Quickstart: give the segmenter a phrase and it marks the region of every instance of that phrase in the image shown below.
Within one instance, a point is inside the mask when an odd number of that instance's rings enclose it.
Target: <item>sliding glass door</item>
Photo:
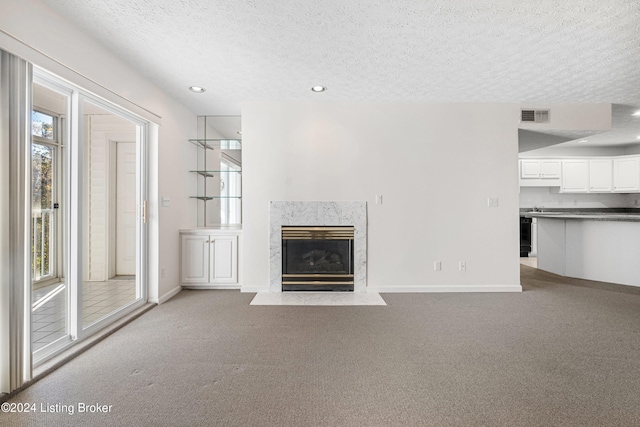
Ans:
[[[145,195],[146,187],[145,170],[146,122],[118,107],[40,70],[34,70],[31,157],[31,348],[35,366],[146,302],[145,264],[146,238]]]
[[[146,155],[148,121],[77,86],[0,49],[0,213],[0,389],[0,393],[11,393],[33,378],[33,368],[145,304],[147,299],[146,262],[146,198],[147,178]]]

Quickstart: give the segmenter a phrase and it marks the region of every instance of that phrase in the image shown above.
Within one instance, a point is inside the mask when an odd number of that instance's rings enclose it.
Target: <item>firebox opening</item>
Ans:
[[[293,227],[282,227],[282,291],[354,291],[354,273],[353,251],[354,227],[344,226],[334,226],[330,227],[318,226],[297,226]]]

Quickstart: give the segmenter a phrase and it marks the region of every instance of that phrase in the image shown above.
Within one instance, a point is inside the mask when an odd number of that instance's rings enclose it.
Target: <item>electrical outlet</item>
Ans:
[[[462,271],[466,271],[466,262],[464,261],[460,261],[459,264],[459,270]]]
[[[165,267],[161,267],[161,272],[160,270],[161,276],[161,278],[165,278],[166,274],[166,269]]]
[[[498,198],[496,197],[488,197],[487,202],[487,206],[490,207],[498,207]]]
[[[441,271],[442,266],[441,265],[441,261],[435,261],[434,264],[434,271]]]
[[[375,196],[376,204],[377,204],[381,205],[383,202],[383,196],[381,195],[377,195]]]

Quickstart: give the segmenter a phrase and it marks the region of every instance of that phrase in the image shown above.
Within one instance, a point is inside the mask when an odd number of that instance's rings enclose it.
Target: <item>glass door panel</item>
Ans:
[[[69,320],[68,287],[64,279],[64,240],[64,222],[61,218],[64,175],[63,147],[65,142],[64,128],[61,124],[68,108],[69,96],[58,92],[41,84],[33,84],[32,134],[31,155],[31,253],[32,288],[31,293],[31,334],[32,352],[36,354],[46,352],[48,346],[69,335]]]
[[[82,327],[86,328],[139,299],[140,295],[137,273],[138,259],[137,241],[138,231],[137,203],[138,197],[138,126],[127,118],[85,99],[81,105],[83,129],[81,133],[84,137],[83,148],[84,154],[83,223],[84,231],[82,276]]]
[[[53,191],[55,183],[54,170],[54,148],[43,144],[34,143],[32,145],[32,250],[33,254],[32,261],[32,275],[34,282],[37,282],[52,278],[55,274],[55,252],[56,246],[55,235]]]

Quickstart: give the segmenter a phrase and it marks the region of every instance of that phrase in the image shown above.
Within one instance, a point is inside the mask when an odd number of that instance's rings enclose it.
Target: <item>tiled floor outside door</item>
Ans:
[[[66,335],[66,300],[67,290],[64,283],[58,283],[35,290],[32,294],[32,351],[35,351]],[[83,329],[120,307],[136,300],[136,282],[134,276],[121,276],[105,282],[85,282],[83,286]]]

